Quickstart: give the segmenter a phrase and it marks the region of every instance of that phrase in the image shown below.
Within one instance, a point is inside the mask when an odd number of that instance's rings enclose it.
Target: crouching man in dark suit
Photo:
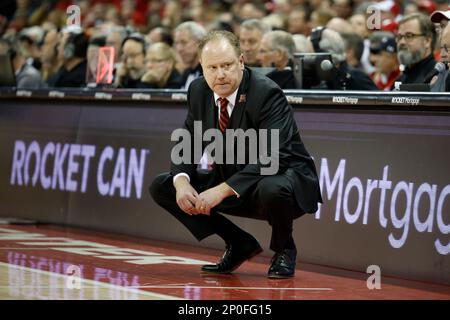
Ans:
[[[283,92],[272,80],[254,73],[245,67],[238,40],[233,34],[225,31],[212,31],[199,44],[200,61],[205,76],[194,81],[188,89],[188,113],[183,129],[194,139],[204,137],[205,131],[217,133],[216,138],[200,142],[201,152],[195,153],[194,142],[190,143],[192,150],[176,151],[183,139],[179,139],[172,152],[172,163],[171,172],[158,175],[150,187],[150,193],[154,200],[188,228],[199,241],[213,234],[217,234],[226,242],[226,252],[217,264],[203,266],[201,271],[211,273],[231,273],[243,263],[261,252],[261,247],[256,239],[226,218],[223,214],[266,220],[272,226],[271,249],[275,252],[268,273],[269,278],[294,277],[297,251],[292,235],[293,229],[293,220],[307,213],[315,212],[321,199],[319,184],[314,162],[304,147],[289,104]],[[254,138],[245,139],[243,145],[231,145],[233,129],[238,129]],[[203,174],[197,166],[204,157],[213,159],[206,167],[211,169]],[[177,154],[188,160],[180,163]],[[223,147],[217,142],[223,138]],[[262,155],[269,155],[270,162]],[[217,155],[223,153],[222,161]],[[215,152],[210,149],[213,144]]]

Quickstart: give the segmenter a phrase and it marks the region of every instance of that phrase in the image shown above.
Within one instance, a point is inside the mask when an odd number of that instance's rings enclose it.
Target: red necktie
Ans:
[[[228,104],[228,100],[225,98],[218,98],[220,106],[220,110],[219,127],[220,130],[223,134],[229,123],[229,115],[227,109]]]

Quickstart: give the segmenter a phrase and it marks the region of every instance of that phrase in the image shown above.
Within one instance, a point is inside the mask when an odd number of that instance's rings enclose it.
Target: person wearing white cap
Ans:
[[[447,26],[450,19],[450,10],[446,10],[448,11],[436,11],[431,14],[430,18],[432,22],[438,25],[437,27],[438,33],[441,33],[445,28]]]

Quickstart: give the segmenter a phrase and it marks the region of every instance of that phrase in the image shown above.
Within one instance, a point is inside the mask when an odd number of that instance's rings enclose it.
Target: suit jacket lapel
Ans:
[[[205,98],[205,110],[203,118],[203,131],[205,131],[208,129],[212,128],[216,128],[217,120],[216,118],[217,116],[216,108],[217,109],[214,99],[214,95],[212,91],[208,89],[208,91]]]
[[[245,68],[243,72],[243,76],[242,81],[239,87],[236,99],[236,103],[233,110],[231,118],[231,122],[228,127],[231,128],[239,128],[241,123],[244,112],[247,99],[247,92],[249,83],[249,79],[251,71],[249,69]]]

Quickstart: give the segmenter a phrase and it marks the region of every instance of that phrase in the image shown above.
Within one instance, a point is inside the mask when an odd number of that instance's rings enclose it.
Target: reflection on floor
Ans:
[[[85,279],[76,279],[72,276],[9,264],[4,263],[0,263],[0,298],[18,300],[22,299],[29,300],[33,299],[46,300],[137,300],[176,299],[176,297],[154,293],[124,286],[111,284]]]
[[[182,299],[219,299],[223,300],[236,299],[252,300],[257,299],[277,300],[300,299],[450,299],[450,286],[423,283],[398,279],[383,278],[381,290],[369,290],[367,286],[367,274],[299,263],[296,277],[292,279],[272,280],[266,277],[268,258],[260,257],[244,264],[233,274],[216,276],[203,274],[199,271],[202,264],[215,261],[221,253],[216,250],[202,249],[189,246],[75,229],[46,225],[28,226],[0,226],[0,299],[49,299],[53,300],[66,299],[74,300],[83,299],[95,300]]]

